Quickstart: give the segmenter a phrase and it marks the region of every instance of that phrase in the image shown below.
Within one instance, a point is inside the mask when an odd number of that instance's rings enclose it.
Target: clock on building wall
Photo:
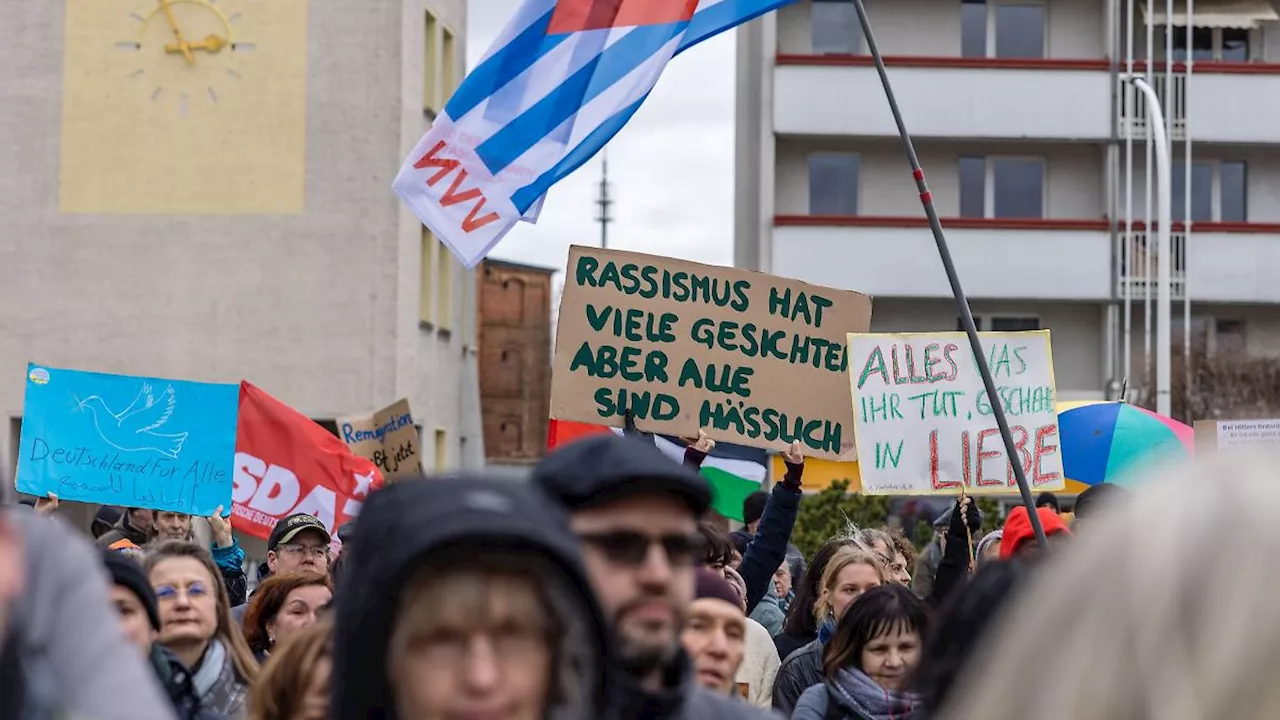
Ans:
[[[307,0],[66,0],[60,198],[62,212],[106,214],[292,214],[302,212],[305,171]]]

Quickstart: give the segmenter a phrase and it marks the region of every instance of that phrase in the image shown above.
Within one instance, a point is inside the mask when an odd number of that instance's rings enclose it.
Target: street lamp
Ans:
[[[1157,181],[1157,259],[1156,348],[1156,412],[1167,417],[1171,416],[1171,254],[1171,182],[1170,149],[1160,100],[1154,89],[1142,78],[1132,75],[1127,78],[1145,96],[1148,113],[1147,127],[1154,135]],[[1149,241],[1151,228],[1148,223],[1147,236]]]

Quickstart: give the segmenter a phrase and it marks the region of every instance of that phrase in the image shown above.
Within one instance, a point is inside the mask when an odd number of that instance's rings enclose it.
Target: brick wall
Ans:
[[[535,461],[543,455],[546,445],[551,372],[551,270],[497,261],[485,261],[477,274],[479,321],[479,372],[486,461],[506,463]]]

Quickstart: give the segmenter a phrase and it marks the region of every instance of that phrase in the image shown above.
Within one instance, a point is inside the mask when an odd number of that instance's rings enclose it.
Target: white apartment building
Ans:
[[[1146,287],[1146,116],[1143,102],[1127,117],[1124,94],[1129,28],[1134,28],[1134,73],[1146,73],[1147,2],[1119,0],[866,0],[868,15],[928,181],[962,281],[982,330],[1051,329],[1059,391],[1063,399],[1115,397],[1125,376],[1135,381],[1143,375]],[[852,3],[845,0],[803,0],[738,30],[735,261],[741,266],[872,294],[874,331],[956,330],[957,313],[907,162]],[[1173,14],[1172,102],[1175,344],[1182,343],[1183,298],[1191,297],[1192,337],[1212,349],[1231,344],[1256,354],[1280,354],[1280,23],[1268,0],[1195,0],[1191,52],[1187,50],[1185,3],[1180,0]],[[1165,1],[1157,0],[1151,21],[1156,59],[1164,58]],[[1191,222],[1186,223],[1185,138],[1191,137]],[[1124,348],[1126,293],[1131,298],[1128,372]],[[1165,65],[1155,62],[1152,82],[1163,95]],[[1132,206],[1125,177],[1132,166]],[[1124,221],[1131,206],[1132,234]]]
[[[405,396],[411,401],[427,469],[483,465],[476,355],[475,280],[399,201],[390,187],[400,165],[464,75],[466,0],[226,0],[172,3],[173,22],[195,42],[191,59],[165,48],[175,38],[158,0],[6,0],[0,23],[9,41],[0,46],[0,358],[0,479],[11,489],[28,361],[77,369],[232,383],[246,379],[318,421],[374,411]]]

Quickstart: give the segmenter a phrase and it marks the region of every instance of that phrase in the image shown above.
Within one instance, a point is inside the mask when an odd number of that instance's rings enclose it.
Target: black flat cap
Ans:
[[[653,443],[651,438],[621,436],[609,432],[574,442],[557,450],[540,462],[533,471],[532,481],[567,507],[570,511],[633,495],[670,495],[683,501],[695,516],[701,516],[710,506],[712,497],[709,485],[701,475],[666,456]]]

